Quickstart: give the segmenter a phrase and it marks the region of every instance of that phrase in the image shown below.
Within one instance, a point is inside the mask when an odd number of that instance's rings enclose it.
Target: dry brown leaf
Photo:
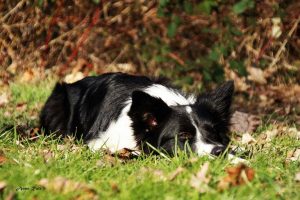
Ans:
[[[117,183],[113,182],[111,182],[111,188],[115,193],[119,193],[120,192],[119,185],[118,187]]]
[[[197,174],[192,176],[190,180],[190,186],[197,190],[198,192],[203,193],[207,192],[209,188],[208,185],[210,178],[207,174],[209,167],[209,162],[206,162],[201,168],[199,172],[197,172]]]
[[[105,151],[104,157],[97,161],[96,165],[99,167],[103,167],[107,166],[110,167],[114,166],[118,163],[123,163],[131,159],[136,158],[139,154],[139,152],[138,151],[125,148],[122,149],[114,153],[112,153],[109,151]]]
[[[56,193],[61,193],[63,194],[75,192],[79,191],[83,193],[81,194],[74,199],[98,199],[97,195],[95,190],[89,186],[83,183],[77,182],[74,181],[63,177],[57,177],[51,180],[47,179],[41,179],[38,184],[41,186],[45,187],[45,189]]]
[[[3,165],[7,160],[7,159],[3,151],[1,149],[0,152],[0,165]]]
[[[0,107],[2,107],[6,104],[10,102],[9,101],[8,94],[6,93],[2,93],[0,96]]]
[[[64,81],[65,82],[71,84],[69,83],[73,83],[80,80],[84,78],[84,74],[81,72],[76,72],[69,74],[65,76]]]
[[[274,137],[278,135],[279,131],[276,127],[275,129],[269,130],[268,130],[263,134],[266,134],[266,140],[267,142],[271,142],[271,141]]]
[[[45,149],[40,152],[43,157],[45,163],[47,163],[52,160],[55,156],[54,152],[52,152],[52,151],[48,149]]]
[[[8,67],[6,70],[10,73],[12,74],[16,74],[18,65],[17,62],[13,61]]]
[[[27,108],[27,103],[25,102],[20,102],[22,103],[17,103],[16,106],[16,110],[19,112],[24,112]]]
[[[173,180],[186,169],[182,167],[179,167],[169,175],[169,180],[172,181]]]
[[[287,154],[286,162],[287,160],[287,162],[291,161],[295,162],[296,161],[300,161],[300,149],[294,149],[296,150],[289,151]]]
[[[168,179],[167,178],[162,170],[158,169],[155,169],[147,167],[143,167],[139,170],[138,175],[145,174],[154,175],[152,176],[160,181],[164,181]]]
[[[297,172],[295,175],[294,179],[296,182],[300,182],[300,172]]]
[[[41,78],[42,76],[42,75],[39,69],[41,68],[36,68],[32,67],[34,68],[29,68],[19,77],[20,81],[21,82],[25,83],[35,81]]]
[[[254,178],[255,173],[253,169],[248,167],[244,164],[240,164],[238,165],[233,167],[229,167],[226,169],[227,175],[220,180],[217,187],[218,187],[218,189],[222,191],[227,189],[232,186],[236,186],[244,184],[253,180]]]
[[[247,70],[249,74],[248,77],[248,79],[253,81],[254,82],[261,84],[265,84],[267,83],[266,79],[264,75],[264,71],[262,69],[254,67],[249,66],[248,68],[247,66]]]
[[[2,181],[0,181],[0,194],[3,193],[3,192],[7,185],[6,182]]]
[[[300,139],[300,131],[296,130],[298,129],[294,127],[284,127],[282,128],[283,132],[287,133],[289,136],[294,138],[298,140]]]
[[[244,144],[249,144],[256,143],[256,140],[248,133],[246,133],[242,135],[242,138],[241,143]]]
[[[101,159],[97,161],[96,165],[99,167],[112,167],[114,166],[119,162],[117,158],[109,154],[105,154]]]
[[[235,111],[232,116],[230,122],[231,123],[230,130],[231,132],[244,133],[250,133],[254,132],[261,123],[261,121],[259,117],[258,116],[243,112],[237,111]]]

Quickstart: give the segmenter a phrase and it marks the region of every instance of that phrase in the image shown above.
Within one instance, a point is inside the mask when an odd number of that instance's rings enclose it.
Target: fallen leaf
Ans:
[[[248,167],[244,164],[243,163],[233,167],[229,167],[226,169],[227,175],[228,176],[223,177],[219,182],[217,188],[222,191],[227,189],[230,187],[235,186],[242,185],[253,180],[254,178],[255,173],[253,169]]]
[[[12,74],[16,74],[17,69],[18,65],[17,62],[13,61],[7,68],[6,70],[10,73]]]
[[[51,159],[55,157],[54,151],[53,153],[52,151],[48,149],[44,149],[44,151],[43,149],[41,153],[43,157],[45,163],[48,163]]]
[[[42,77],[41,70],[40,72],[39,68],[30,68],[28,69],[19,77],[20,81],[21,82],[25,83],[35,81]]]
[[[19,103],[17,103],[16,106],[16,110],[19,112],[24,112],[27,108],[27,103],[23,102]]]
[[[0,194],[3,193],[3,192],[7,185],[6,182],[2,181],[0,181]]]
[[[98,199],[97,194],[95,190],[89,186],[83,183],[77,182],[74,181],[63,177],[57,177],[51,180],[47,179],[41,179],[38,184],[41,186],[45,187],[45,189],[56,193],[60,193],[64,194],[69,193],[80,191],[83,192],[74,199]]]
[[[289,136],[294,138],[298,140],[300,139],[300,131],[296,130],[298,129],[294,127],[283,127],[283,130],[285,133],[286,131]]]
[[[65,76],[64,81],[65,82],[71,84],[69,83],[73,83],[80,80],[84,78],[84,74],[81,72],[76,72],[69,74]]]
[[[138,175],[144,174],[148,174],[151,175],[156,179],[160,181],[164,181],[168,179],[167,178],[162,170],[158,169],[155,169],[147,167],[143,167],[139,170]]]
[[[31,127],[31,126],[24,124],[26,125],[17,125],[16,127],[16,131],[22,140],[32,140],[30,141],[38,139],[39,135],[40,129],[36,127],[34,128]]]
[[[185,167],[191,166],[192,165],[198,161],[199,161],[199,157],[191,157],[193,158],[189,158],[184,164]]]
[[[246,133],[242,135],[242,138],[241,143],[243,144],[247,144],[256,143],[256,140],[248,133]]]
[[[296,182],[300,182],[300,172],[297,172],[295,175],[294,181],[295,180]]]
[[[113,153],[112,153],[109,151],[104,151],[104,157],[97,161],[96,165],[99,167],[110,167],[114,166],[118,163],[123,163],[131,159],[135,158],[140,154],[138,151],[129,149],[128,148],[124,148],[122,149],[117,151]]]
[[[262,69],[254,67],[249,66],[248,68],[247,66],[247,70],[249,75],[248,74],[248,79],[253,81],[254,82],[261,84],[266,84],[267,82],[267,81],[264,75],[264,71]]]
[[[6,104],[10,102],[9,101],[7,93],[2,93],[0,96],[0,107],[2,107]]]
[[[115,157],[109,154],[105,154],[101,159],[97,161],[96,165],[99,167],[111,167],[115,166],[118,162],[118,159]]]
[[[0,152],[0,165],[3,165],[7,160],[7,159],[3,151],[1,149]]]
[[[169,175],[169,180],[172,181],[173,180],[186,169],[182,167],[179,167]]]
[[[259,117],[255,115],[250,114],[238,111],[237,111],[233,113],[233,114],[230,121],[231,124],[230,129],[231,132],[242,133],[250,133],[254,132],[261,123],[261,121]]]
[[[285,160],[289,162],[290,161],[296,162],[294,161],[300,161],[300,149],[297,149],[290,151],[287,153],[287,159]]]
[[[274,137],[278,135],[279,131],[278,129],[271,129],[273,130],[268,130],[265,132],[266,136],[266,140],[267,142],[271,142],[271,141]]]
[[[249,163],[249,161],[234,155],[230,154],[229,153],[228,158],[231,164],[238,164],[242,163],[247,164]]]
[[[196,175],[193,175],[190,180],[190,186],[197,190],[198,192],[203,193],[207,192],[209,188],[208,185],[210,178],[207,174],[209,167],[209,162],[205,162],[204,164]]]
[[[115,156],[124,161],[127,160],[135,158],[139,155],[139,152],[135,150],[133,150],[126,148],[124,148],[112,154],[112,156]]]
[[[119,187],[118,186],[115,182],[111,182],[111,188],[115,193],[119,193],[120,191]]]
[[[280,27],[281,23],[281,19],[278,17],[274,18],[272,18],[272,25],[273,23],[272,27],[271,36],[274,38],[279,38],[282,33],[281,26]]]
[[[116,72],[123,71],[121,72],[132,73],[136,73],[136,67],[133,65],[129,63],[121,63],[117,64],[111,64],[106,66],[106,69],[108,69],[108,71]]]

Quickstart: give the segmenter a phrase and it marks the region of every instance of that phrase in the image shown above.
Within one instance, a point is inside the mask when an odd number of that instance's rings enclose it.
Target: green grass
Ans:
[[[0,166],[0,181],[4,181],[7,185],[3,193],[0,189],[0,199],[3,199],[12,192],[15,194],[16,199],[73,199],[77,197],[83,199],[88,199],[85,195],[86,191],[82,189],[63,191],[48,188],[40,190],[17,190],[21,187],[31,188],[38,185],[39,181],[45,178],[52,180],[59,176],[86,185],[94,190],[99,199],[225,199],[299,199],[300,184],[294,181],[295,174],[300,171],[300,161],[287,162],[286,158],[289,151],[300,148],[300,141],[287,135],[282,134],[263,146],[257,144],[252,146],[253,155],[249,160],[249,166],[255,170],[254,180],[244,185],[229,188],[220,192],[217,187],[218,183],[226,174],[225,168],[232,165],[226,159],[220,158],[213,160],[207,157],[201,157],[192,162],[190,158],[183,153],[169,159],[158,156],[142,156],[136,159],[129,160],[124,163],[117,159],[113,164],[107,161],[104,152],[91,152],[84,144],[68,139],[60,141],[54,138],[41,136],[34,141],[22,138],[16,127],[20,125],[27,124],[30,129],[38,125],[38,113],[43,103],[51,91],[55,81],[46,80],[42,82],[33,84],[22,84],[18,83],[10,84],[9,91],[11,96],[10,103],[0,109],[0,149],[7,159]],[[208,174],[211,178],[208,184],[208,190],[204,193],[200,193],[189,185],[191,176],[196,174],[207,160],[210,164]],[[257,137],[266,130],[272,128],[273,124],[263,124],[255,135]],[[170,175],[179,167],[186,169],[173,180],[169,180]],[[25,105],[22,109],[18,108],[18,104]],[[4,130],[11,125],[10,129]]]

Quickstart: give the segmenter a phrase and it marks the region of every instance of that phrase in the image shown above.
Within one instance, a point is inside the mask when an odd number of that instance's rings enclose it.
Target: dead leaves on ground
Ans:
[[[8,103],[9,103],[9,95],[7,93],[4,93],[0,94],[0,108],[4,106]]]
[[[112,167],[118,164],[119,163],[125,163],[135,158],[139,155],[139,153],[138,151],[126,148],[124,148],[114,153],[110,152],[111,151],[106,150],[103,152],[104,154],[102,158],[97,161],[96,165],[99,167]]]
[[[7,159],[3,151],[1,149],[0,152],[0,166],[6,163],[7,161]]]
[[[296,161],[300,162],[300,148],[296,149],[295,149],[288,152],[287,155],[286,161],[287,163],[293,161],[291,162],[296,162]]]
[[[294,179],[296,182],[300,182],[300,172],[297,172],[295,175]]]
[[[197,174],[192,176],[190,180],[190,186],[197,190],[200,193],[204,193],[208,191],[209,189],[208,184],[211,178],[208,174],[209,167],[209,163],[207,161],[201,168]]]
[[[38,184],[48,190],[55,193],[65,194],[70,193],[80,193],[73,199],[98,199],[98,197],[95,189],[86,184],[78,182],[62,177],[56,177],[56,178],[49,180],[51,179],[41,179]]]
[[[239,164],[238,166],[230,167],[226,168],[227,176],[223,177],[219,182],[217,188],[221,191],[228,189],[231,187],[236,186],[242,185],[251,181],[254,179],[255,173],[253,169],[251,168],[250,168],[244,164]]]
[[[261,121],[259,117],[258,116],[243,112],[237,111],[235,112],[234,112],[231,118],[231,122],[230,130],[231,132],[244,133],[251,133],[255,131],[260,124],[261,126]]]

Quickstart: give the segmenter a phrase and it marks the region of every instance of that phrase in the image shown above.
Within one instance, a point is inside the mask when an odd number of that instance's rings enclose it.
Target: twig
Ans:
[[[10,15],[18,11],[19,8],[23,6],[23,4],[27,1],[25,0],[21,0],[15,7],[8,12],[5,16],[0,19],[0,22],[4,22]]]
[[[75,32],[79,29],[83,29],[87,24],[86,23],[88,17],[90,13],[89,11],[86,16],[81,23],[80,23],[70,30],[64,33],[63,33],[57,37],[48,42],[48,46],[50,46],[56,44],[58,42],[64,42],[63,39],[64,38],[67,36],[68,36]],[[42,49],[43,49],[47,47],[47,45],[43,45],[39,48]]]
[[[295,22],[293,26],[289,32],[287,36],[283,42],[281,46],[277,52],[274,59],[270,65],[269,65],[268,69],[271,71],[272,71],[271,69],[279,60],[280,56],[284,49],[289,39],[292,35],[296,29],[300,20],[300,16]]]

